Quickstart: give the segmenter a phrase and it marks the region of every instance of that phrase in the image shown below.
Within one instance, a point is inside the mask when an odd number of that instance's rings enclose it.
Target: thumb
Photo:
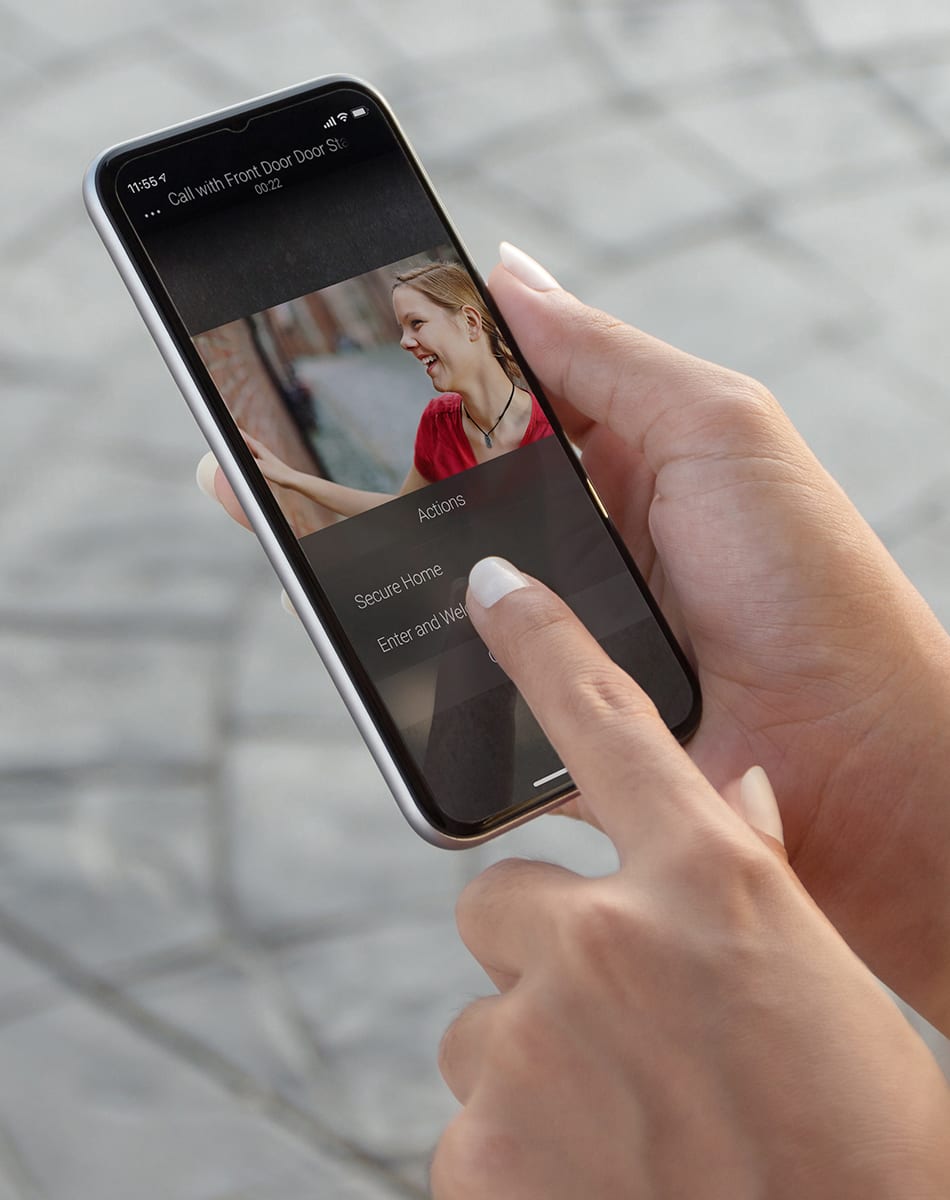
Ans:
[[[500,244],[501,263],[489,275],[489,289],[513,335],[572,439],[582,447],[586,434],[596,425],[603,425],[644,457],[655,475],[669,462],[706,455],[713,451],[751,453],[758,446],[772,445],[786,423],[779,407],[763,387],[750,378],[695,357],[583,303],[563,288],[540,264],[509,243]]]

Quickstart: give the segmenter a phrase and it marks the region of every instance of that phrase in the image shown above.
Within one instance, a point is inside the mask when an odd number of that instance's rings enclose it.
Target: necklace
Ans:
[[[469,412],[463,400],[461,403],[463,412],[469,420],[483,436],[486,448],[491,449],[493,445],[491,434],[493,433],[507,412],[514,397],[515,386],[512,382],[511,392],[507,401],[499,416],[493,425],[487,430],[483,429],[474,419]]]

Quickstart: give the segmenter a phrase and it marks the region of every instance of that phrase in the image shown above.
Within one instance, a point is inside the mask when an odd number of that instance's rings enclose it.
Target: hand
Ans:
[[[298,490],[302,473],[291,467],[281,459],[260,440],[252,436],[242,429],[241,433],[264,477],[273,484]]]
[[[923,1044],[797,882],[787,865],[730,810],[669,734],[643,692],[607,658],[565,606],[543,587],[488,559],[473,571],[467,604],[472,619],[494,655],[518,686],[585,796],[585,803],[617,848],[622,866],[612,877],[589,880],[544,863],[508,861],[486,871],[462,893],[457,914],[462,937],[501,991],[468,1007],[446,1034],[440,1054],[443,1075],[464,1108],[443,1136],[431,1170],[434,1200],[681,1200],[823,1200],[936,1199],[950,1193],[950,1102],[945,1082]]]
[[[200,489],[212,499],[216,499],[233,519],[246,528],[252,528],[238,499],[211,452],[207,452],[199,462],[196,473],[196,480]],[[241,428],[241,433],[263,475],[270,483],[296,489],[302,473],[292,468],[260,441]]]
[[[950,1033],[950,807],[944,800],[950,768],[950,642],[935,618],[834,481],[824,471],[765,388],[753,380],[683,353],[580,303],[523,253],[503,245],[504,266],[491,273],[490,288],[524,354],[583,454],[583,462],[672,625],[696,662],[704,697],[704,717],[688,751],[715,789],[760,762],[777,788],[791,861],[807,887],[865,961],[932,1021]]]

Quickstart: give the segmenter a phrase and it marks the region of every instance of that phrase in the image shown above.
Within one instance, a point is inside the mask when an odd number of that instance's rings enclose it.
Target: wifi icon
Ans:
[[[339,122],[344,123],[346,122],[349,116],[349,112],[344,111],[337,114],[336,118]]]

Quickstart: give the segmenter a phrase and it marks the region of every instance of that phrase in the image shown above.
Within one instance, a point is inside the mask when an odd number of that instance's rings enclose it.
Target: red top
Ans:
[[[421,416],[415,440],[414,463],[417,470],[430,483],[434,483],[478,465],[463,425],[462,400],[458,393],[446,393],[431,400]],[[537,401],[532,394],[532,412],[520,446],[524,446],[552,435],[552,429]]]

